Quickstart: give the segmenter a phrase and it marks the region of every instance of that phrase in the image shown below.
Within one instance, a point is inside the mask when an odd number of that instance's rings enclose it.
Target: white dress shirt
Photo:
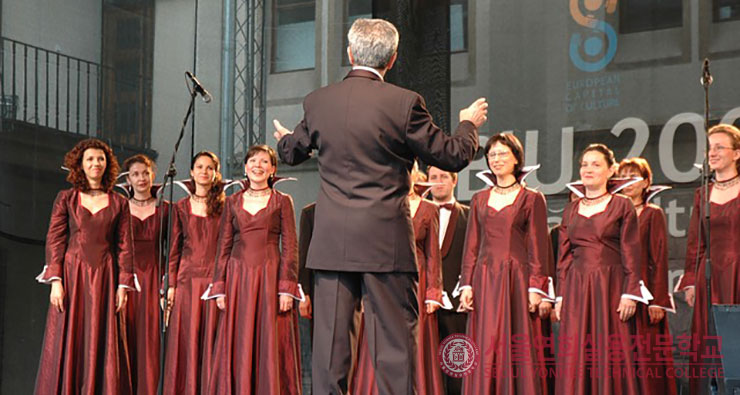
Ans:
[[[440,248],[442,247],[448,226],[451,215],[451,210],[446,209],[441,207],[442,204],[452,203],[453,205],[456,201],[453,195],[449,201],[445,202],[434,202],[441,206],[440,207],[439,230],[439,244]]]
[[[354,66],[353,65],[352,70],[362,70],[371,72],[378,76],[381,80],[382,81],[384,81],[384,78],[382,74],[381,74],[375,69],[371,67],[363,66]]]

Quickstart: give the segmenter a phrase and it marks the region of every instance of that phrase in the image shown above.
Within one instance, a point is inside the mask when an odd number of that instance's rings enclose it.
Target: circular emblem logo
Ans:
[[[446,337],[440,344],[438,351],[438,359],[442,369],[448,376],[460,378],[468,375],[477,367],[479,359],[479,348],[470,338],[462,334],[453,334]]]

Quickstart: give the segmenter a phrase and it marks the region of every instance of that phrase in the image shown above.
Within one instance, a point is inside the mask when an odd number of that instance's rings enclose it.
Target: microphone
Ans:
[[[204,103],[210,103],[212,99],[211,94],[207,91],[196,77],[190,72],[186,70],[185,74],[188,79],[192,82],[194,91],[198,93],[202,96]]]
[[[709,63],[710,63],[708,58],[705,58],[703,62],[702,71],[702,76],[700,80],[701,84],[705,87],[709,86],[713,83],[713,79],[709,69]]]

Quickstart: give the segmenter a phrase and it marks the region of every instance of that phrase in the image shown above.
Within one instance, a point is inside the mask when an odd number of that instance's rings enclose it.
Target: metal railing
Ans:
[[[141,92],[151,90],[151,80],[138,75],[130,75],[100,64],[3,37],[0,49],[0,106],[3,119],[15,120],[66,132],[104,138],[112,142],[143,147],[149,147],[149,115],[145,108],[148,104]]]

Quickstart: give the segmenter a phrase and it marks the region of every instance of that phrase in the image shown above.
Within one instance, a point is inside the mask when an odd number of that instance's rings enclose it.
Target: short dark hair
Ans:
[[[248,159],[260,152],[263,152],[268,154],[270,158],[273,167],[277,168],[278,162],[278,158],[276,153],[274,149],[267,145],[253,145],[249,147],[249,148],[244,158],[243,164],[247,163]]]
[[[648,190],[652,184],[653,174],[650,166],[648,162],[644,158],[638,157],[623,159],[619,164],[619,171],[631,169],[637,171],[644,180],[647,181],[647,185],[643,192],[643,200],[647,198]]]
[[[487,156],[489,152],[496,143],[499,143],[508,147],[511,151],[518,163],[514,166],[514,176],[518,179],[521,174],[524,163],[524,151],[521,143],[517,137],[511,133],[498,133],[487,140],[484,152],[486,156],[486,163],[491,171],[489,162],[488,164]]]
[[[442,170],[441,168],[432,165],[428,165],[426,168],[426,174],[429,175],[431,168],[436,168],[440,170],[449,174],[453,180],[457,180],[458,175],[459,174],[455,172]]]
[[[248,164],[247,163],[248,159],[254,156],[258,153],[263,152],[268,154],[270,158],[270,161],[276,172],[272,174],[268,180],[268,185],[270,188],[273,186],[275,178],[275,173],[277,172],[278,158],[277,154],[273,148],[267,145],[252,145],[248,150],[245,156],[244,161],[244,165]]]

